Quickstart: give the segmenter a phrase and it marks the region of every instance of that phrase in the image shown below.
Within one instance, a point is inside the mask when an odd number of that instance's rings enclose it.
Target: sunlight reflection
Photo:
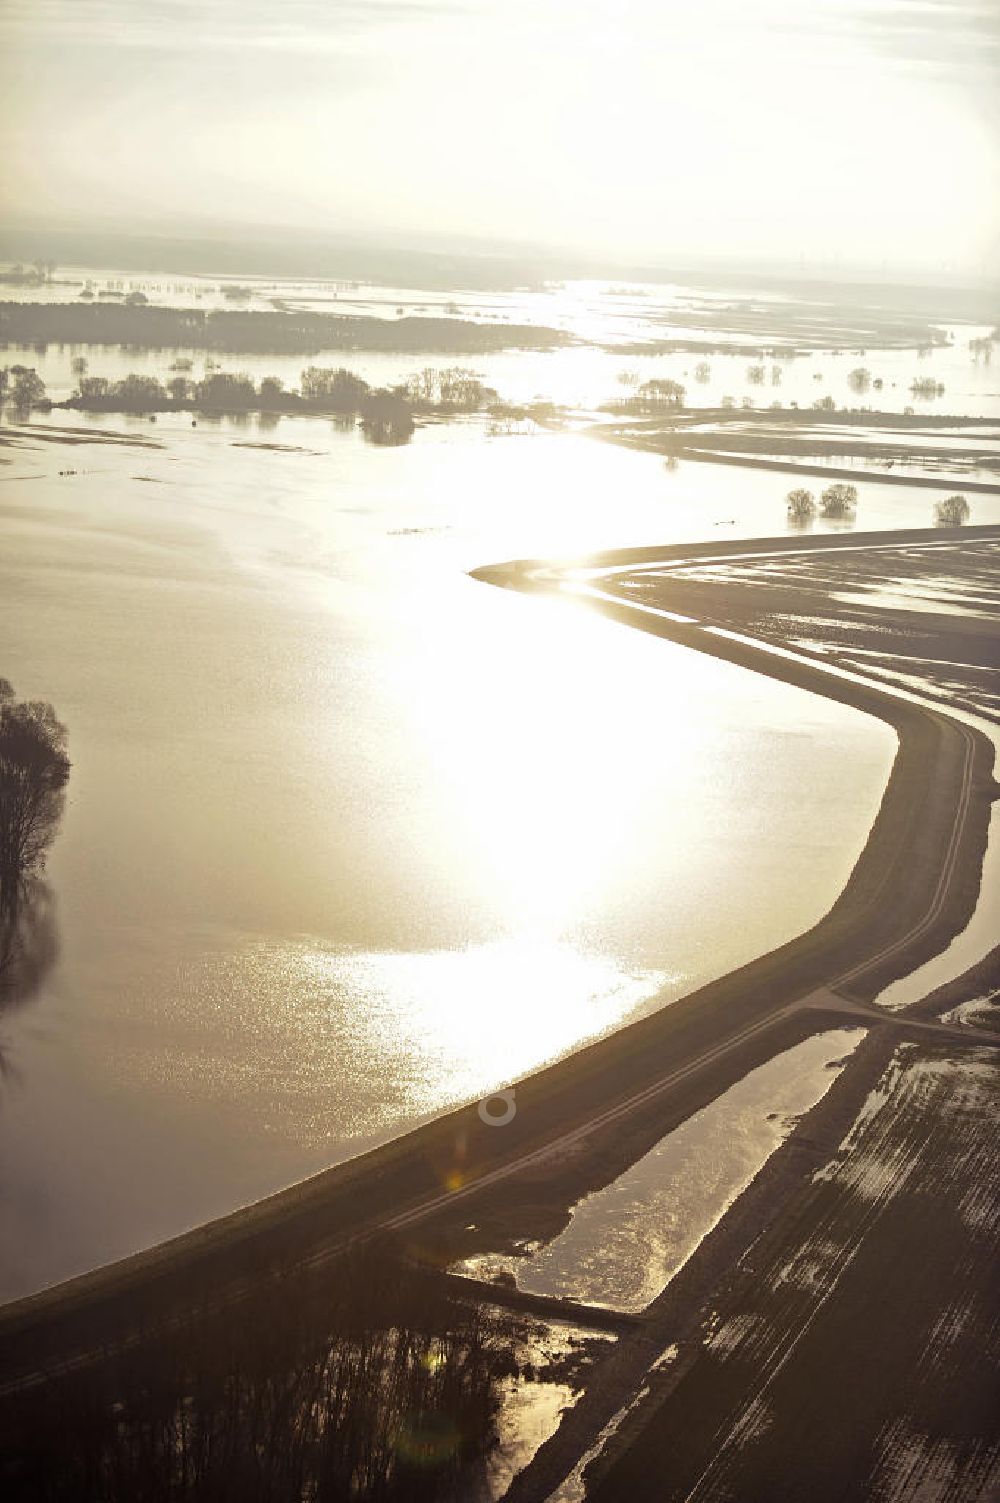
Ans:
[[[329,1018],[336,1030],[342,1017],[364,1016],[387,1054],[409,1061],[413,1108],[428,1109],[511,1080],[580,1041],[612,1027],[653,996],[666,979],[663,973],[649,970],[626,972],[604,957],[581,952],[566,944],[507,938],[463,950],[422,953],[304,954],[299,963],[314,985],[330,997]]]
[[[452,634],[454,601],[444,601],[441,618],[428,617],[426,631],[442,638],[418,675],[409,662],[399,666],[399,692],[410,698],[409,713],[443,812],[432,838],[442,860],[468,869],[470,890],[480,887],[489,906],[522,933],[552,941],[587,920],[609,895],[633,889],[637,870],[655,856],[636,839],[646,803],[660,805],[664,787],[690,785],[712,733],[703,716],[685,713],[698,682],[699,662],[694,654],[651,652],[657,645],[612,628],[585,609],[577,611],[560,603],[516,601],[497,595],[457,641]],[[685,839],[684,801],[672,801],[672,835],[682,845]]]

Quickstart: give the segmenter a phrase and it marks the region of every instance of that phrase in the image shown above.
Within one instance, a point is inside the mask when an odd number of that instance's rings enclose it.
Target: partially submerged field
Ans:
[[[768,1500],[871,1498],[887,1503],[916,1498],[960,1500],[988,1498],[1000,1478],[1000,1441],[994,1424],[1000,1390],[1000,1319],[995,1290],[995,1253],[1000,1220],[1000,1189],[995,1172],[995,1125],[1000,1103],[1000,1063],[994,1050],[903,1044],[893,1050],[880,1079],[831,1159],[799,1188],[778,1219],[757,1239],[717,1290],[696,1353],[667,1371],[600,1468],[586,1496],[600,1503],[648,1495],[654,1478],[657,1498]]]
[[[993,720],[1000,718],[997,671],[1000,666],[1000,539],[988,536],[967,537],[955,531],[938,537],[929,532],[925,540],[865,547],[826,545],[820,538],[794,550],[673,559],[663,567],[617,573],[602,586],[629,599],[715,623],[766,641],[821,655],[826,660],[898,687],[915,689]]]
[[[875,472],[883,481],[933,487],[958,484],[972,493],[997,493],[1000,468],[997,420],[928,412],[872,410],[868,405],[837,409],[831,397],[829,409],[776,401],[764,410],[751,412],[752,400],[744,408],[695,410],[679,408],[644,413],[641,403],[630,417],[601,429],[603,436],[633,447],[663,454],[671,462],[682,459],[767,469],[790,469],[813,476],[859,478]]]

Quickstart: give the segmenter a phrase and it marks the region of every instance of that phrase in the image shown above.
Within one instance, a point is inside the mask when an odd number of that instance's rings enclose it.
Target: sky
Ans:
[[[978,0],[268,0],[0,0],[0,159],[4,164],[1,210],[13,218],[161,230],[249,223],[330,233],[533,244],[622,260],[705,258],[986,274],[1000,252],[1000,3]]]

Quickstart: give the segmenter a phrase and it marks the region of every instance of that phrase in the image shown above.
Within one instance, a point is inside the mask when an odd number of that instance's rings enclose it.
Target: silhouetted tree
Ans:
[[[680,383],[671,379],[654,379],[644,383],[639,389],[637,401],[644,410],[654,410],[664,407],[678,407],[682,405],[685,394],[685,387]]]
[[[438,371],[439,406],[444,410],[472,412],[482,407],[488,402],[497,398],[496,391],[488,387],[472,372],[460,367],[450,367]]]
[[[300,389],[303,400],[311,404],[322,407],[329,411],[358,412],[370,391],[368,383],[345,368],[332,368],[309,367],[300,374]]]
[[[41,873],[48,847],[54,837],[62,811],[70,764],[66,749],[67,733],[50,704],[39,701],[18,702],[9,681],[0,679],[0,908],[13,912],[26,882]]]
[[[816,505],[813,493],[807,489],[799,487],[794,489],[789,492],[786,499],[788,516],[792,519],[799,520],[813,516],[816,511]]]
[[[847,379],[850,390],[857,394],[864,394],[869,390],[871,383],[871,373],[867,368],[859,367],[850,372]]]
[[[72,358],[70,367],[72,375],[77,379],[77,388],[79,391],[80,383],[87,373],[88,369],[88,362],[86,358],[82,356]]]
[[[932,377],[922,377],[914,379],[910,387],[911,394],[921,399],[931,399],[943,395],[945,390],[944,384],[937,381]]]
[[[934,510],[936,524],[940,526],[961,526],[967,521],[970,514],[970,507],[965,497],[960,494],[955,494],[936,502]]]
[[[107,401],[110,390],[110,383],[107,377],[99,376],[86,376],[80,379],[79,392],[81,401],[84,406],[92,405],[97,406]]]
[[[122,411],[144,412],[162,409],[166,401],[166,392],[159,380],[147,375],[131,373],[111,387],[109,394],[109,401]]]
[[[361,414],[361,428],[369,442],[380,445],[399,445],[408,441],[414,430],[414,422],[411,410],[401,390],[382,390],[373,391],[366,399]]]
[[[284,389],[282,381],[278,377],[269,376],[262,379],[259,392],[261,407],[272,407],[281,403],[284,397]]]
[[[44,384],[34,369],[29,369],[22,366],[15,366],[10,369],[14,379],[10,386],[10,399],[20,415],[27,415],[34,407],[46,402],[46,390]]]
[[[197,386],[196,396],[199,406],[209,409],[230,412],[248,409],[256,404],[257,394],[253,381],[248,375],[219,372],[206,377]]]
[[[820,507],[822,515],[828,517],[845,517],[853,515],[857,508],[858,492],[854,484],[836,483],[827,487],[821,494]]]

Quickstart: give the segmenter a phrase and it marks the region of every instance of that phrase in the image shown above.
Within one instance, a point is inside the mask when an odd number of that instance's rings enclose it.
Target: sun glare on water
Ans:
[[[345,1016],[363,1017],[393,1061],[407,1061],[412,1071],[412,1109],[428,1110],[511,1081],[581,1040],[609,1029],[654,995],[666,977],[653,970],[626,972],[607,958],[582,951],[568,944],[528,938],[511,937],[457,951],[352,954],[315,952],[299,957],[299,970],[310,975],[312,994],[326,994],[329,1026],[338,1031]]]

